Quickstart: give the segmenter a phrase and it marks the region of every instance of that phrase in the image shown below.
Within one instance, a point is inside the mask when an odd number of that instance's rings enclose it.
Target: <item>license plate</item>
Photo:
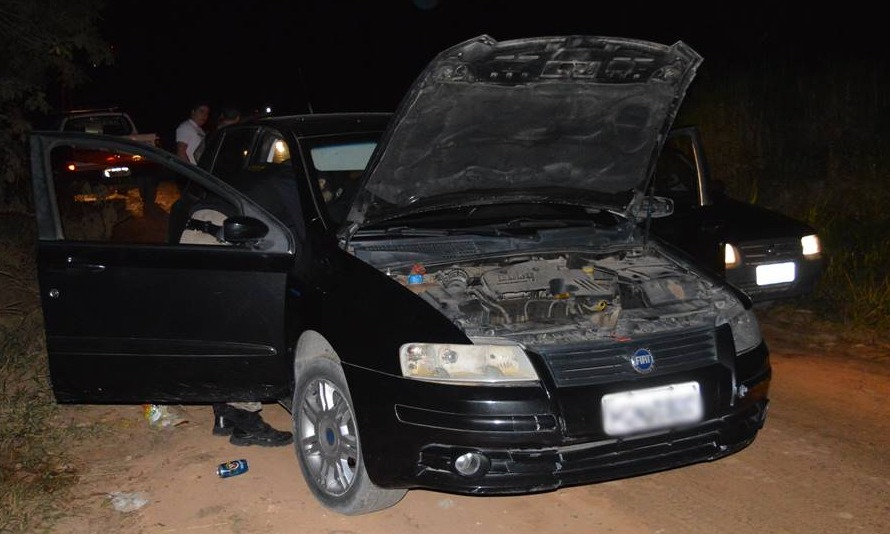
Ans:
[[[703,418],[703,408],[700,387],[697,382],[688,382],[665,386],[607,394],[603,396],[601,402],[604,431],[610,436],[618,436],[698,422]]]
[[[758,286],[762,286],[783,283],[794,282],[796,275],[796,264],[793,262],[785,262],[783,263],[760,265],[756,267],[756,282]]]

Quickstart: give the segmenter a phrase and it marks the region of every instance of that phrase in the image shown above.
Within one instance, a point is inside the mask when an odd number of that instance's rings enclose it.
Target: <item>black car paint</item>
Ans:
[[[391,371],[380,368],[395,360],[358,362],[347,356],[342,359],[362,431],[362,444],[370,477],[380,486],[424,488],[476,494],[509,494],[549,490],[572,484],[612,479],[725,456],[748,445],[764,421],[771,372],[765,342],[737,358],[728,327],[717,330],[717,361],[707,367],[653,377],[631,376],[625,381],[597,385],[558,387],[541,355],[530,352],[541,379],[540,385],[507,387],[471,387],[424,383],[402,378],[394,364]],[[346,344],[332,343],[341,355],[363,353],[368,345],[385,349],[367,356],[374,358],[379,354],[395,354],[401,344],[418,340],[408,334],[435,326],[425,340],[444,342],[466,342],[461,332],[419,300],[405,288],[348,254],[340,259],[354,266],[337,272],[349,281],[344,293],[326,299],[337,323],[353,325],[342,332]],[[588,400],[628,388],[671,384],[683,380],[699,380],[712,411],[694,430],[678,431],[668,436],[616,439],[603,435],[599,405]],[[386,309],[400,311],[399,315],[387,315],[386,333],[381,332],[377,323],[357,324],[350,319],[357,305],[362,318],[364,304],[350,301],[350,296],[364,286],[375,288],[366,294],[365,302],[387,302]],[[488,475],[467,478],[452,472],[454,458],[468,451],[480,452],[494,460]],[[742,399],[734,399],[739,384],[752,392]],[[650,456],[641,455],[639,447],[648,449]],[[394,454],[394,448],[411,453]],[[329,327],[325,335],[337,336]],[[372,303],[367,313],[376,311]],[[417,312],[417,323],[410,317]]]
[[[116,245],[62,239],[61,224],[54,211],[55,195],[51,188],[51,165],[38,155],[67,140],[146,151],[174,166],[184,165],[156,148],[85,134],[36,134],[32,136],[32,161],[40,238],[37,245],[38,272],[53,386],[58,402],[126,403],[131,402],[204,402],[237,399],[273,398],[286,394],[288,384],[280,379],[288,370],[284,363],[283,313],[286,273],[293,261],[285,243],[282,250],[259,253],[247,250],[198,250],[174,246]],[[246,214],[259,215],[257,209],[239,201]],[[234,191],[209,183],[221,195],[231,195]],[[253,378],[247,382],[242,378],[245,372]]]
[[[598,404],[586,401],[634,385],[624,383],[556,389],[549,381],[537,387],[469,387],[422,384],[360,368],[345,367],[351,385],[375,384],[372,389],[354,388],[352,392],[360,418],[375,430],[362,436],[365,454],[381,462],[368,462],[369,473],[379,486],[422,487],[468,493],[506,494],[546,490],[580,482],[599,481],[664,469],[666,456],[677,455],[676,464],[713,459],[735,452],[750,443],[762,423],[766,407],[766,394],[771,375],[765,344],[736,359],[727,330],[721,336],[721,361],[693,372],[666,374],[645,385],[661,385],[689,379],[699,380],[715,408],[696,428],[673,432],[667,436],[615,439],[602,434]],[[491,473],[481,477],[462,477],[449,468],[455,457],[467,451],[478,451],[496,460]],[[752,393],[739,401],[732,400],[736,381],[749,387]],[[564,408],[580,398],[589,411],[573,412]],[[394,446],[413,454],[391,454]],[[738,431],[736,421],[743,421],[744,430]],[[648,449],[650,457],[639,449]]]

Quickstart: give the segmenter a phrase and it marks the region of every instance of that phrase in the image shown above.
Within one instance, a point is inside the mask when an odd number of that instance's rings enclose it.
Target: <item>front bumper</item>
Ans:
[[[702,383],[706,406],[705,419],[694,426],[620,438],[605,436],[596,415],[571,415],[552,388],[488,388],[444,386],[378,375],[366,369],[347,368],[347,376],[359,420],[363,456],[370,478],[381,487],[423,488],[466,494],[506,494],[529,493],[638,475],[724,457],[749,445],[765,422],[771,373],[766,346],[762,344],[729,370],[719,365],[661,377],[667,383],[694,379]],[[472,452],[481,466],[477,474],[463,475],[457,467],[458,458]],[[603,392],[629,386],[625,383],[585,389],[584,402],[598,405]],[[353,385],[373,383],[379,385],[373,393]],[[490,397],[493,389],[500,398]]]
[[[470,449],[445,445],[429,445],[420,452],[416,484],[424,487],[474,494],[508,494],[552,490],[563,486],[578,485],[634,476],[720,458],[741,450],[752,442],[765,421],[768,401],[764,399],[740,413],[709,421],[684,431],[623,440],[607,440],[543,449]],[[487,470],[482,476],[464,477],[455,472],[455,460],[461,455],[471,451],[487,459]]]
[[[726,280],[749,295],[753,302],[762,302],[772,300],[792,298],[803,296],[812,292],[821,276],[823,269],[822,259],[809,260],[801,258],[795,258],[796,270],[796,276],[793,282],[764,285],[758,285],[756,281],[756,271],[758,264],[744,264],[738,267],[726,270],[725,275]]]

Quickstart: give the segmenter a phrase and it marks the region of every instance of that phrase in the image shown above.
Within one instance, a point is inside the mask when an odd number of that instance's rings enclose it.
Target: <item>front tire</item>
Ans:
[[[294,443],[302,473],[311,491],[323,505],[339,513],[350,515],[359,515],[384,509],[395,504],[403,498],[407,489],[386,489],[376,486],[369,478],[362,458],[360,441],[352,402],[343,372],[338,363],[326,358],[317,358],[303,367],[296,381],[292,411],[294,426]]]

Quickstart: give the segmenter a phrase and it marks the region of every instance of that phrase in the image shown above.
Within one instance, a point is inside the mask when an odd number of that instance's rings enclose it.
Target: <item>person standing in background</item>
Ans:
[[[239,123],[241,116],[240,111],[237,107],[227,106],[223,108],[217,121],[217,129],[232,124]]]
[[[180,123],[176,130],[176,153],[180,158],[193,164],[197,162],[203,149],[203,143],[205,135],[204,126],[207,122],[209,115],[209,106],[203,102],[199,102],[191,107],[189,118]]]

